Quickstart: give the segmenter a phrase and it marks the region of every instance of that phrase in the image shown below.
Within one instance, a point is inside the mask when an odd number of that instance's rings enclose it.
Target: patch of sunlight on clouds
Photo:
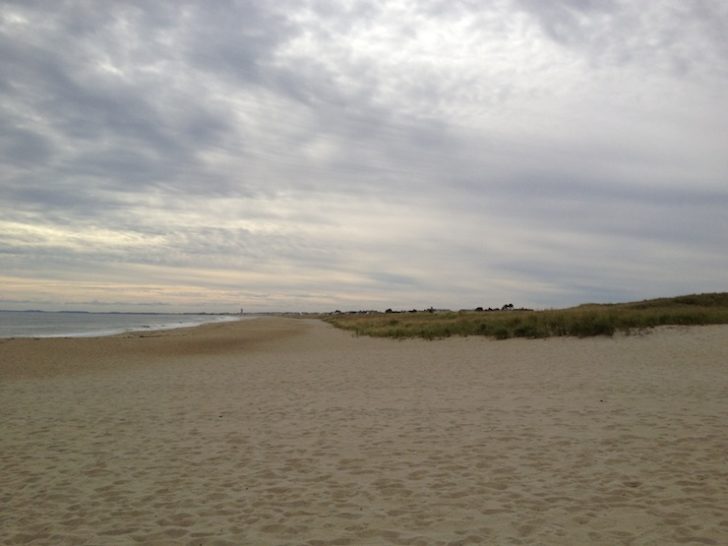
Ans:
[[[50,302],[63,306],[72,305],[81,305],[91,303],[95,306],[113,304],[116,310],[123,310],[125,306],[149,305],[149,302],[161,302],[172,310],[185,310],[191,308],[222,311],[235,311],[241,300],[249,301],[257,299],[255,294],[245,293],[238,289],[207,287],[202,291],[199,285],[159,283],[146,281],[137,283],[130,282],[92,281],[78,278],[61,280],[45,278],[28,279],[9,276],[0,276],[0,304],[16,301],[22,303],[13,307],[26,308],[34,303],[43,304]],[[267,297],[263,294],[257,298]]]
[[[26,224],[24,223],[0,221],[0,240],[11,247],[21,244],[26,247],[37,248],[48,247],[63,248],[76,251],[83,251],[91,248],[122,249],[133,247],[152,247],[164,242],[164,236],[143,234],[132,232],[95,227],[73,228],[56,225]]]
[[[105,73],[121,78],[125,77],[125,72],[121,69],[113,64],[113,62],[109,60],[107,60],[98,63],[97,66],[100,72]]]
[[[2,7],[4,8],[0,8],[0,16],[2,23],[10,25],[14,25],[20,27],[27,27],[30,21],[24,16],[20,13],[13,11],[6,7]]]
[[[192,284],[209,288],[238,288],[248,286],[260,287],[265,290],[280,286],[305,286],[314,285],[323,287],[331,285],[357,285],[362,280],[362,274],[354,271],[328,271],[313,267],[301,268],[292,263],[277,262],[261,264],[250,270],[239,268],[218,269],[199,267],[187,267],[181,268],[169,266],[144,264],[130,264],[125,267],[126,271],[136,277],[161,283],[169,282],[181,285]]]

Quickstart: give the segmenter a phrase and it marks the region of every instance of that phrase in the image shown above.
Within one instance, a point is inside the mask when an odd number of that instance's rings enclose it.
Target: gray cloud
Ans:
[[[52,150],[52,146],[44,136],[35,132],[12,126],[0,127],[0,148],[2,155],[2,163],[16,167],[27,167],[48,162],[51,158]]]
[[[645,5],[621,1],[561,0],[554,2],[539,2],[535,0],[517,0],[517,4],[537,21],[544,34],[560,45],[582,51],[594,65],[637,64],[647,71],[667,71],[679,76],[703,77],[706,71],[719,70],[724,78],[726,67],[724,61],[728,52],[728,41],[726,37],[728,10],[724,3],[707,1],[687,3],[671,2],[658,2]]]
[[[4,301],[166,302],[166,306],[236,307],[246,299],[261,309],[495,305],[507,302],[546,306],[724,288],[727,189],[725,85],[728,81],[728,9],[720,3],[660,0],[644,6],[626,2],[498,0],[487,2],[423,2],[128,2],[88,3],[5,2],[0,12],[0,56],[5,72],[0,87],[0,248]]]

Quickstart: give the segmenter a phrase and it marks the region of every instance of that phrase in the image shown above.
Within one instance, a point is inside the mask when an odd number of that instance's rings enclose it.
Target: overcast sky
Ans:
[[[507,0],[199,1],[2,1],[0,14],[0,308],[119,310],[312,310],[498,306],[508,303],[542,308],[728,289],[728,2],[721,0]]]

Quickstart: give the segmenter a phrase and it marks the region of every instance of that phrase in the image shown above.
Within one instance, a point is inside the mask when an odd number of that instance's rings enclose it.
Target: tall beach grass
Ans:
[[[619,331],[629,333],[664,325],[699,325],[728,323],[728,293],[712,293],[665,298],[620,304],[587,304],[572,308],[556,310],[526,311],[522,310],[394,313],[363,313],[325,315],[324,319],[338,327],[352,331],[359,335],[401,338],[418,337],[428,339],[476,335],[504,339],[516,337],[541,338],[556,336],[610,336]]]

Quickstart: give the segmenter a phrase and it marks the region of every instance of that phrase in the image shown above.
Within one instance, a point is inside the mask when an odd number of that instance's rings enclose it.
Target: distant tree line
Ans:
[[[488,312],[511,311],[532,311],[532,309],[522,307],[517,309],[512,303],[508,303],[498,308],[494,308],[490,307],[486,308],[480,306],[473,309],[463,309],[460,311]],[[421,310],[415,308],[408,310],[394,310],[390,307],[383,312],[386,314],[413,313],[428,312],[426,313],[447,312],[453,312],[449,309],[437,309],[431,306]],[[375,315],[380,313],[380,311],[372,310],[345,311],[337,310],[329,314],[336,315]]]

